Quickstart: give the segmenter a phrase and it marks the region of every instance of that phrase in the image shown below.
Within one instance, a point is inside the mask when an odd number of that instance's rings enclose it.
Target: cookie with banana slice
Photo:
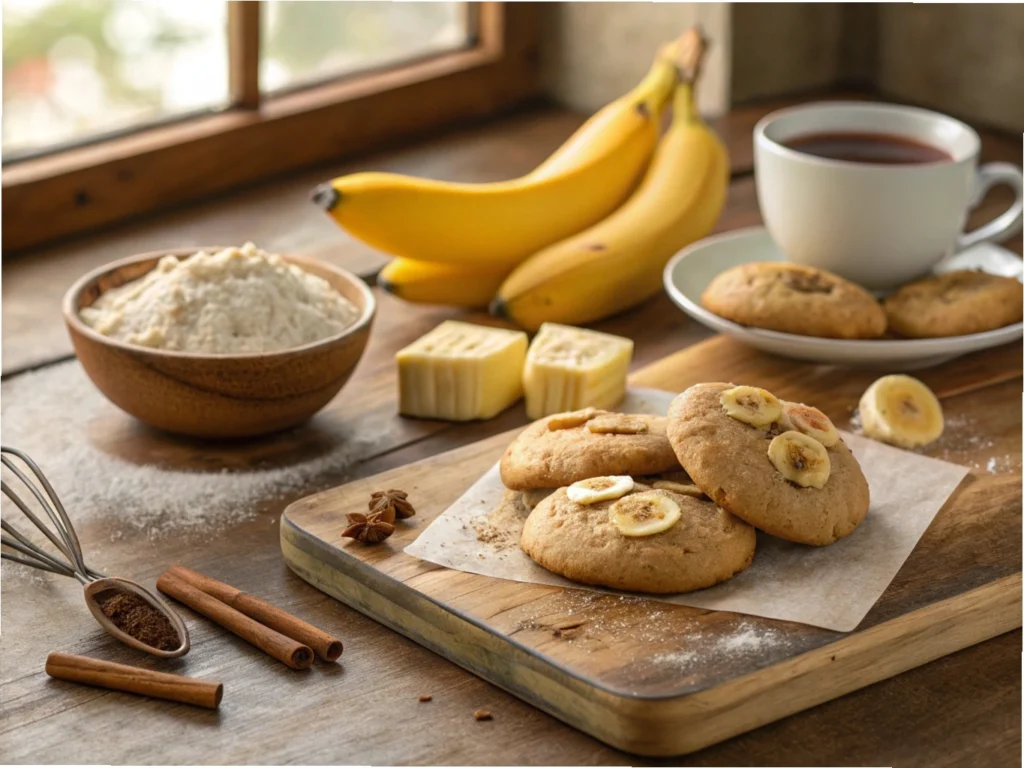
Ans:
[[[675,398],[669,409],[668,436],[684,469],[707,496],[724,509],[769,534],[798,543],[823,546],[850,534],[864,518],[869,508],[869,487],[859,464],[826,414],[810,405],[782,400],[764,389],[727,383],[708,383],[692,386]]]
[[[562,487],[589,478],[628,475],[632,476],[651,475],[681,469],[667,436],[665,418],[648,415],[627,415],[589,408],[583,410],[553,415],[536,421],[524,430],[507,449],[500,462],[501,478],[506,487],[515,490]]]
[[[636,592],[663,594],[685,592],[708,587],[735,576],[752,562],[757,537],[753,528],[703,497],[633,482],[629,476],[621,477],[593,478],[558,490],[539,504],[527,518],[520,542],[522,550],[544,568],[574,581]]]

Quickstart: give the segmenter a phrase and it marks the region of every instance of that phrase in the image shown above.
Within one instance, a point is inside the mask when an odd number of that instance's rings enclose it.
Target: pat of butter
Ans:
[[[527,336],[523,332],[481,326],[448,320],[396,354],[399,372],[399,412],[407,416],[459,421],[491,418],[520,399],[523,393],[522,374],[527,348]]]
[[[629,339],[599,332],[544,322],[529,348],[523,377],[527,415],[534,420],[548,415],[590,407],[609,409],[617,405],[625,395],[626,379],[633,352],[633,342]]]

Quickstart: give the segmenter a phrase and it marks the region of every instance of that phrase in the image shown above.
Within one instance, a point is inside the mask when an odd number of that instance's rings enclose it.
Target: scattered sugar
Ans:
[[[651,658],[651,662],[657,665],[675,667],[682,669],[686,668],[701,656],[695,651],[676,651],[678,652],[664,653],[656,655]]]
[[[21,375],[4,383],[0,411],[4,443],[22,449],[37,462],[57,492],[75,523],[102,519],[115,527],[108,536],[115,542],[128,530],[159,540],[174,536],[209,536],[256,516],[267,501],[292,500],[340,481],[342,472],[365,453],[366,441],[347,434],[331,433],[329,422],[317,426],[324,434],[317,437],[327,446],[317,454],[282,467],[280,461],[257,470],[235,471],[215,465],[206,471],[186,471],[153,464],[136,464],[114,455],[90,442],[90,426],[98,420],[111,421],[125,417],[96,390],[76,360]],[[193,453],[203,453],[200,445]]]
[[[1013,471],[1020,468],[1020,459],[1010,455],[993,456],[976,460],[971,458],[972,455],[985,454],[997,445],[996,441],[984,435],[982,427],[972,418],[963,414],[946,415],[943,434],[935,443],[913,450],[913,452],[964,465],[974,470],[997,474]],[[863,431],[858,412],[853,413],[850,423],[850,431],[862,435]]]
[[[757,628],[745,621],[738,627],[738,631],[722,638],[718,644],[721,649],[730,654],[739,654],[752,653],[762,650],[766,647],[778,644],[781,635],[775,630],[770,628]]]

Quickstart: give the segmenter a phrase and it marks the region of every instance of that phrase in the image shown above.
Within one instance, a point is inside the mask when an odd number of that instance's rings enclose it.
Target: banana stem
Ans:
[[[684,32],[675,43],[676,51],[675,61],[679,82],[673,95],[673,122],[686,123],[700,121],[701,117],[696,107],[695,90],[704,56],[708,46],[708,41],[703,35],[699,25],[695,25]]]
[[[699,25],[695,25],[684,32],[676,43],[678,52],[676,56],[676,62],[680,79],[692,86],[698,80],[703,60],[709,41],[705,38]]]

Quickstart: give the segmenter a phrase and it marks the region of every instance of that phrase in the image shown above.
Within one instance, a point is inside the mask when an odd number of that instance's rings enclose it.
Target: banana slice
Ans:
[[[642,537],[660,533],[672,527],[681,517],[680,505],[667,496],[653,490],[626,496],[615,502],[609,509],[610,520],[618,529],[622,535],[630,537]]]
[[[828,480],[830,473],[830,461],[826,448],[817,440],[800,432],[789,430],[775,437],[768,446],[768,458],[785,479],[804,487],[822,488]]]
[[[549,418],[548,423],[548,430],[555,431],[573,428],[583,425],[598,415],[599,411],[593,408],[587,408],[577,411],[573,411],[555,415]]]
[[[782,411],[781,424],[785,429],[798,431],[815,439],[827,448],[835,445],[839,440],[839,434],[831,420],[819,409],[803,404],[786,401],[782,401]]]
[[[864,433],[869,437],[904,448],[915,448],[929,444],[940,437],[944,428],[944,418],[940,402],[931,390],[919,380],[905,375],[888,375],[877,380],[864,392],[859,404],[860,418]]]
[[[737,386],[721,392],[719,400],[722,406],[730,417],[759,428],[765,428],[778,421],[782,414],[782,406],[781,401],[769,392],[761,388],[746,386]]]
[[[569,486],[567,490],[567,496],[570,501],[584,505],[589,505],[602,501],[618,499],[626,495],[633,489],[634,483],[631,476],[605,476],[581,480]]]
[[[637,417],[620,414],[612,414],[604,416],[598,416],[587,422],[586,427],[591,433],[600,434],[642,434],[648,432],[648,426],[647,422]]]
[[[664,490],[698,498],[704,498],[703,492],[694,484],[686,484],[665,480],[659,480],[654,482],[653,487],[655,489]]]

